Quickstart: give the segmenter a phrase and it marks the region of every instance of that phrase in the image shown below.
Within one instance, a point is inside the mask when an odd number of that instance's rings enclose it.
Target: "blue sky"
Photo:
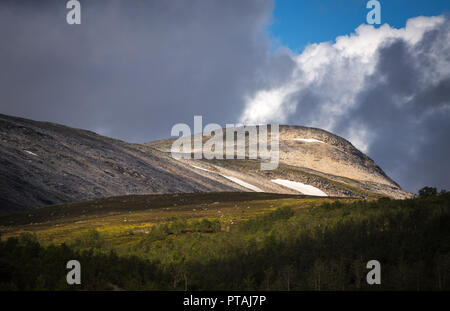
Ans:
[[[369,11],[366,7],[367,0],[275,0],[275,6],[273,16],[273,23],[269,28],[269,32],[276,41],[275,45],[284,45],[293,50],[300,51],[309,43],[314,43],[333,40],[338,36],[348,34],[354,31],[356,27],[363,23],[366,23],[366,16]],[[446,0],[380,0],[381,8],[381,24],[386,23],[397,28],[403,27],[409,18],[422,15],[427,16],[439,15],[450,11],[450,1]]]

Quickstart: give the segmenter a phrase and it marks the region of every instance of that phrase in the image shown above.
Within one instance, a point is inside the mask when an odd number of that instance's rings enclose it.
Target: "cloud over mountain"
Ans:
[[[3,42],[0,48],[0,113],[65,124],[74,127],[90,129],[102,134],[133,142],[144,142],[169,136],[172,125],[182,122],[191,124],[194,115],[202,115],[205,122],[234,123],[238,120],[248,123],[273,122],[319,127],[343,136],[369,155],[392,177],[409,190],[414,191],[425,184],[448,188],[450,183],[449,148],[447,143],[449,130],[450,45],[448,16],[411,18],[403,29],[397,29],[384,25],[376,29],[367,25],[360,25],[353,34],[336,38],[335,42],[325,42],[309,45],[299,54],[284,47],[271,51],[272,42],[266,31],[271,22],[274,5],[272,1],[200,1],[119,1],[82,1],[82,25],[67,25],[65,0],[5,0],[0,2],[0,36]]]
[[[409,19],[404,29],[395,29],[386,24],[378,28],[367,25],[360,25],[352,35],[337,37],[336,41],[309,45],[301,54],[289,53],[294,65],[288,76],[279,81],[273,81],[248,98],[240,120],[247,123],[276,122],[292,124],[303,124],[333,131],[349,139],[360,149],[371,156],[396,180],[408,189],[414,191],[425,184],[446,187],[449,183],[450,164],[444,160],[450,158],[450,149],[447,143],[450,126],[450,22],[446,16],[420,17]]]

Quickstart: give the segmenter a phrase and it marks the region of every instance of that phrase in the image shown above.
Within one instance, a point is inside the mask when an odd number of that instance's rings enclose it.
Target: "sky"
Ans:
[[[193,124],[193,115],[202,115],[204,123],[277,123],[319,127],[342,136],[368,155],[391,177],[407,190],[415,192],[425,185],[450,189],[450,101],[450,22],[448,16],[450,2],[433,0],[422,1],[402,0],[381,1],[381,25],[374,26],[366,24],[366,1],[346,0],[311,1],[269,0],[212,0],[166,1],[118,0],[81,1],[81,25],[67,25],[66,20],[67,9],[63,0],[2,0],[0,7],[0,113],[53,122],[95,131],[101,134],[132,142],[143,142],[170,137],[171,127],[177,123]]]
[[[365,23],[366,14],[371,10],[365,8],[368,1],[360,0],[318,0],[314,1],[284,0],[274,1],[273,19],[268,29],[269,33],[274,41],[274,46],[284,45],[295,51],[302,51],[307,44],[334,40],[338,36],[348,34],[354,31],[360,24]],[[404,27],[408,19],[417,16],[434,16],[450,10],[450,2],[441,0],[380,0],[381,8],[381,24],[386,23],[393,27],[398,28]]]

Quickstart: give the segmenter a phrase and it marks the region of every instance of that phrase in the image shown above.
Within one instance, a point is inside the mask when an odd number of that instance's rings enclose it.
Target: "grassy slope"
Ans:
[[[450,194],[402,201],[382,199],[377,201],[341,200],[334,202],[332,198],[315,198],[249,193],[119,197],[38,210],[31,216],[20,214],[0,218],[1,225],[13,221],[21,225],[1,227],[4,239],[22,234],[21,238],[0,244],[0,260],[7,268],[0,269],[0,288],[38,288],[65,289],[65,259],[77,258],[81,260],[86,281],[81,288],[94,289],[108,288],[112,284],[128,289],[245,289],[306,290],[405,289],[450,289]],[[365,282],[366,262],[377,258],[382,264],[382,286],[370,287]],[[26,217],[37,220],[47,214],[46,222],[36,225],[24,224]],[[24,270],[22,260],[29,265],[20,283],[20,271]],[[70,248],[49,246],[65,242]],[[32,242],[36,240],[50,248],[44,249]],[[35,237],[22,233],[32,231]]]
[[[123,242],[128,243],[141,237],[148,229],[157,224],[164,223],[169,219],[176,217],[187,219],[205,218],[210,219],[219,219],[224,230],[230,230],[231,223],[236,224],[250,218],[276,209],[285,206],[296,206],[295,209],[315,206],[324,202],[331,202],[334,198],[323,198],[302,196],[246,192],[242,193],[233,192],[229,193],[164,194],[160,195],[135,195],[114,197],[83,202],[44,207],[31,211],[9,214],[0,217],[0,230],[5,238],[18,235],[24,232],[34,232],[42,244],[61,243],[69,243],[75,239],[78,234],[90,229],[96,229],[106,235],[111,241],[111,245],[117,246],[117,242]],[[344,201],[352,201],[352,199],[340,199]],[[125,234],[127,239],[121,238]],[[130,235],[130,231],[136,234]]]

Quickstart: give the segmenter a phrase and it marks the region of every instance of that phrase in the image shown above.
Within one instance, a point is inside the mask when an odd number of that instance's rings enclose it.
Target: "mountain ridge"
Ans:
[[[17,209],[16,205],[31,207],[81,201],[111,196],[134,194],[251,191],[243,185],[250,184],[260,188],[265,192],[292,194],[302,194],[297,191],[272,182],[276,177],[316,187],[331,196],[367,197],[384,196],[403,198],[411,196],[393,181],[368,157],[338,136],[320,129],[295,126],[280,126],[280,166],[277,170],[262,172],[258,170],[259,160],[174,160],[167,149],[173,139],[161,140],[143,144],[135,144],[103,136],[91,131],[73,128],[55,123],[37,121],[0,114],[0,172],[3,177],[0,181],[0,209]],[[325,144],[296,142],[289,138],[315,132],[314,138],[321,138]],[[354,178],[359,174],[368,178]]]

